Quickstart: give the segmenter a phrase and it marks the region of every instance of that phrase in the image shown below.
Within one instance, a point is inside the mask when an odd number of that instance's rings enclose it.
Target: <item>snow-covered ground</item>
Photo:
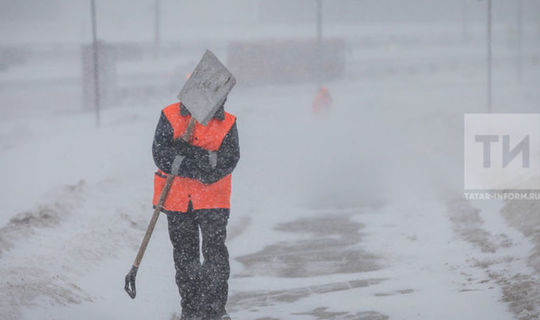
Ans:
[[[235,319],[537,319],[539,310],[538,272],[529,262],[539,238],[509,224],[499,210],[506,204],[484,201],[468,203],[462,197],[462,125],[464,112],[483,112],[485,104],[482,47],[470,43],[389,43],[372,49],[355,46],[349,54],[347,78],[327,84],[334,99],[334,108],[323,114],[311,114],[311,104],[315,91],[314,84],[237,88],[228,99],[228,109],[238,116],[242,156],[233,178],[233,198],[228,240],[232,269],[228,310]],[[137,277],[138,298],[131,300],[123,290],[124,275],[129,271],[150,216],[154,165],[151,158],[151,144],[160,109],[175,100],[173,96],[149,96],[144,99],[126,98],[113,108],[102,110],[102,125],[96,129],[94,114],[80,112],[78,75],[69,68],[79,68],[76,57],[56,73],[58,61],[22,67],[0,75],[0,107],[4,116],[0,123],[0,193],[3,205],[0,219],[0,319],[169,319],[179,308],[171,249],[164,217],[160,218]],[[526,68],[521,83],[516,80],[510,49],[501,44],[494,72],[494,108],[501,112],[539,112],[540,46],[526,48]],[[162,62],[144,61],[140,70],[169,77]],[[120,77],[136,76],[138,64],[120,66]],[[48,73],[58,81],[46,82]]]

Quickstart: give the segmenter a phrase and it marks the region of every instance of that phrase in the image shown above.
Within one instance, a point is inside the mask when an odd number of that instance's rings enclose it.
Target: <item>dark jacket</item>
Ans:
[[[209,151],[202,148],[197,147],[185,142],[181,138],[174,142],[173,128],[165,116],[162,112],[156,129],[152,149],[154,162],[159,169],[168,174],[170,173],[172,163],[177,154],[181,154],[185,157],[180,167],[178,175],[184,177],[198,180],[206,184],[211,184],[218,181],[233,171],[240,158],[237,127],[235,122],[223,140],[221,145],[217,152],[217,161],[214,167],[210,164]],[[215,113],[214,118],[220,120],[224,120],[224,111],[223,106]],[[181,115],[189,114],[189,111],[182,105],[180,111]]]

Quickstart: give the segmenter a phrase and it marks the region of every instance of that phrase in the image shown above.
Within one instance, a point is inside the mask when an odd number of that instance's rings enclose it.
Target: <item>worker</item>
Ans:
[[[225,308],[228,296],[228,281],[230,272],[229,255],[225,242],[226,238],[226,228],[230,212],[231,174],[240,158],[239,149],[239,142],[235,116],[224,111],[224,101],[206,126],[196,123],[190,139],[186,142],[181,137],[185,132],[192,115],[182,103],[178,102],[170,105],[163,109],[156,129],[152,148],[154,162],[158,168],[154,178],[154,191],[153,204],[156,206],[175,157],[179,154],[184,158],[161,210],[167,215],[169,236],[173,247],[173,256],[176,272],[176,282],[181,298],[181,320],[230,320]],[[202,236],[202,250],[203,262],[200,261],[199,232]]]
[[[313,113],[319,113],[324,110],[329,109],[332,105],[332,98],[330,95],[328,88],[323,86],[319,90],[313,101],[312,106]]]

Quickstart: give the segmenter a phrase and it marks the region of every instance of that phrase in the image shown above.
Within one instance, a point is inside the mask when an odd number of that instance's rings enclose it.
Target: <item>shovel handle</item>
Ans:
[[[162,190],[159,200],[155,208],[152,216],[134,262],[132,268],[138,269],[156,224],[159,217],[159,214],[168,194],[175,176],[178,174],[179,168],[181,164],[184,157],[178,154],[175,158],[171,167],[171,174],[168,175],[165,185]],[[190,140],[193,132],[196,121],[192,115],[185,132],[181,138],[186,142]],[[133,289],[133,294],[132,296],[127,288],[126,290],[133,299],[135,295]],[[133,287],[134,285],[134,276],[133,278]],[[126,289],[127,287],[127,279],[126,281]]]
[[[138,268],[143,257],[147,246],[154,229],[155,225],[157,221],[162,207],[166,199],[174,178],[178,172],[181,163],[183,159],[183,156],[177,156],[174,160],[171,170],[171,174],[168,175],[164,188],[162,189],[160,197],[158,203],[155,208],[147,229],[146,233],[144,237],[133,265],[134,267]],[[189,141],[193,132],[194,127],[196,120],[192,115],[185,132],[182,138],[185,141]]]
[[[169,174],[167,178],[166,183],[161,193],[159,201],[155,208],[152,216],[146,231],[145,235],[141,244],[135,260],[132,266],[138,268],[143,257],[153,231],[158,219],[161,208],[166,198],[172,184],[174,178],[174,174]]]
[[[189,142],[189,140],[190,140],[195,126],[196,120],[192,115],[182,138],[184,141]]]

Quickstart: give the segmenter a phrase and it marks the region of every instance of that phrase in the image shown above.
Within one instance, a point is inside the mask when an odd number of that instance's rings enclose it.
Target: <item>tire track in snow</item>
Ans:
[[[280,277],[308,277],[340,273],[350,273],[372,271],[380,268],[377,256],[366,251],[358,246],[362,239],[362,235],[359,230],[363,228],[362,224],[351,221],[350,214],[341,214],[343,215],[322,216],[306,219],[302,219],[278,225],[276,230],[294,234],[307,234],[310,238],[293,241],[282,241],[266,247],[255,253],[236,258],[246,267],[246,273],[240,276],[267,275],[272,275]]]
[[[246,267],[243,273],[235,277],[253,277],[270,275],[280,278],[306,278],[307,283],[313,282],[308,278],[326,275],[356,273],[378,270],[380,266],[378,261],[379,257],[362,249],[360,245],[363,235],[360,231],[365,227],[360,223],[350,220],[359,210],[341,210],[339,214],[334,213],[321,215],[310,218],[303,218],[289,222],[279,224],[273,229],[295,236],[301,235],[300,239],[287,241],[283,239],[275,244],[270,245],[255,253],[235,258]],[[273,308],[285,304],[292,304],[304,299],[312,297],[370,287],[385,281],[384,277],[383,278],[357,279],[319,284],[319,280],[315,280],[313,285],[309,285],[284,289],[247,291],[233,292],[229,298],[228,306],[231,312],[246,310],[257,312],[265,308]],[[374,311],[364,311],[355,313],[345,312],[328,312],[327,308],[323,307],[300,313],[290,314],[310,316],[317,319],[383,320],[389,318],[385,315]],[[414,291],[409,289],[398,292],[382,293],[386,295],[407,294]],[[274,319],[272,318],[256,318],[260,319]]]
[[[243,292],[237,292],[229,298],[229,304],[231,311],[244,310],[248,309],[253,310],[262,307],[274,306],[283,303],[293,303],[301,299],[309,297],[313,295],[320,295],[328,293],[343,291],[359,288],[363,288],[378,284],[387,279],[362,279],[339,282],[334,282],[325,284],[294,288],[282,290],[267,290]],[[340,319],[363,319],[365,318],[338,318]],[[308,314],[316,315],[317,312]],[[376,312],[377,315],[382,315]],[[333,319],[339,319],[337,318],[330,318]]]
[[[472,206],[472,204],[464,200],[456,200],[448,203],[448,210],[455,232],[468,242],[481,251],[471,262],[474,267],[484,269],[489,279],[480,282],[492,282],[502,288],[502,300],[507,303],[510,311],[520,320],[532,320],[540,318],[540,282],[538,278],[538,272],[530,271],[523,267],[519,261],[524,259],[517,250],[507,251],[516,248],[521,243],[520,239],[514,240],[508,234],[499,232],[495,234],[486,228],[485,222],[481,215],[481,210]],[[469,282],[463,291],[474,290],[466,287],[473,288],[473,279],[469,278]],[[498,208],[496,212],[488,212],[485,214],[499,214]],[[506,211],[510,210],[507,205]]]

